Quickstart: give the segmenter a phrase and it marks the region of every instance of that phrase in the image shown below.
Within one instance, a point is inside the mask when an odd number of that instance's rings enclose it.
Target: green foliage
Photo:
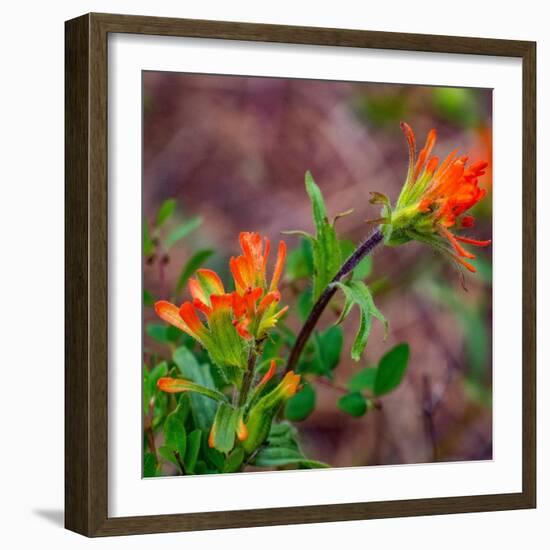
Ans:
[[[163,456],[172,462],[181,469],[184,474],[183,462],[186,454],[187,440],[185,426],[185,420],[189,407],[188,403],[186,399],[180,399],[178,405],[174,411],[167,416],[164,426],[165,443],[163,449]]]
[[[197,269],[203,266],[206,261],[213,255],[214,251],[209,249],[198,250],[195,254],[194,253],[191,257],[185,264],[179,277],[176,287],[176,294],[179,294],[189,279]]]
[[[464,127],[473,127],[478,123],[479,119],[477,100],[475,95],[476,91],[466,88],[460,88],[434,87],[432,91],[434,105],[439,114],[451,121],[459,124]]]
[[[223,468],[223,473],[231,473],[239,471],[245,457],[245,453],[243,447],[237,447],[228,455]]]
[[[399,386],[405,373],[407,367],[409,356],[409,345],[405,343],[396,346],[382,357],[378,365],[374,386],[374,394],[378,396],[386,394],[392,391]]]
[[[185,347],[180,347],[173,353],[173,359],[183,377],[209,389],[216,390],[209,366],[205,364],[199,365],[193,353]],[[216,403],[209,398],[195,393],[190,393],[189,398],[192,413],[196,427],[206,433],[210,431],[216,412]]]
[[[316,301],[337,272],[341,264],[341,258],[340,247],[334,227],[329,221],[323,197],[321,192],[314,180],[310,172],[308,171],[305,178],[306,184],[306,189],[312,204],[313,217],[316,230],[316,237],[309,236],[312,244],[313,260],[313,300]]]
[[[286,276],[291,281],[295,281],[308,278],[313,275],[313,255],[312,246],[310,238],[302,238],[299,245],[288,253],[286,264]]]
[[[164,201],[159,208],[156,215],[156,222],[155,220],[156,227],[162,226],[173,214],[176,208],[177,203],[175,199],[171,198]]]
[[[378,370],[377,368],[368,367],[359,371],[347,381],[347,388],[352,392],[362,391],[367,390],[373,392],[374,390],[374,386]]]
[[[155,303],[155,299],[154,298],[150,292],[144,289],[143,292],[143,304],[148,307],[152,307]]]
[[[313,411],[315,406],[316,396],[314,388],[309,384],[304,384],[303,388],[288,400],[285,405],[284,414],[287,419],[293,421],[301,421],[306,419]]]
[[[148,323],[145,328],[147,335],[158,342],[165,344],[176,344],[180,340],[182,336],[182,332],[174,326],[158,323]]]
[[[158,464],[156,459],[154,455],[150,452],[145,452],[143,460],[143,477],[147,478],[154,477],[158,475]]]
[[[239,410],[224,402],[220,402],[214,421],[211,433],[213,446],[216,450],[227,454],[233,449],[238,422],[241,414]]]
[[[356,391],[354,392],[348,393],[341,397],[338,401],[338,407],[343,411],[350,415],[355,417],[359,417],[365,414],[367,410],[367,402],[364,396],[360,392]]]
[[[198,217],[194,217],[177,226],[169,233],[164,242],[164,245],[167,250],[171,248],[175,244],[195,230],[202,224],[202,218]]]
[[[149,258],[154,252],[155,246],[153,241],[150,235],[149,227],[147,222],[144,222],[143,227],[143,233],[142,237],[143,241],[143,253],[144,257]]]
[[[184,463],[185,465],[186,473],[191,474],[195,473],[195,468],[199,454],[201,446],[201,442],[202,434],[201,430],[196,429],[187,435],[187,445]]]
[[[353,306],[356,305],[360,312],[360,322],[357,334],[352,348],[351,355],[355,362],[359,360],[367,344],[368,339],[372,326],[372,321],[373,317],[377,319],[384,324],[386,333],[388,329],[388,322],[375,305],[371,293],[366,285],[360,281],[351,281],[346,283],[334,283],[343,291],[346,300],[342,313],[338,322],[342,322],[349,314]]]
[[[253,464],[259,467],[269,467],[298,466],[304,468],[314,468],[329,467],[326,464],[305,458],[297,442],[295,429],[287,423],[274,423],[271,428],[266,444],[257,454],[254,459]]]

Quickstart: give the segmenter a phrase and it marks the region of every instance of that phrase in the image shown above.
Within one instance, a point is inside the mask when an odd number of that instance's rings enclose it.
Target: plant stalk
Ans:
[[[339,282],[352,272],[353,270],[363,258],[369,255],[383,240],[383,236],[381,230],[377,229],[361,244],[357,248],[344,263],[320,296],[314,305],[297,338],[292,349],[285,369],[285,373],[295,369],[301,354],[322,313],[335,293],[337,289],[334,283]]]
[[[254,370],[256,361],[256,352],[255,347],[252,347],[249,352],[247,365],[247,369],[243,376],[243,378],[238,400],[238,407],[242,407],[246,402],[254,374]]]

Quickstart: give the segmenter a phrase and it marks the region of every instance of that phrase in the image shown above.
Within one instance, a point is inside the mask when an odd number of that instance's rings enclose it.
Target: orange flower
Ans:
[[[406,123],[400,123],[409,147],[409,166],[406,180],[394,209],[384,195],[375,193],[372,202],[384,203],[382,214],[384,219],[383,230],[387,244],[395,245],[414,240],[424,242],[451,256],[454,260],[472,272],[476,271],[475,267],[465,259],[474,259],[475,255],[465,249],[461,243],[470,244],[474,246],[488,246],[491,240],[479,240],[454,234],[449,228],[461,229],[474,227],[474,217],[465,213],[486,196],[486,190],[479,187],[478,181],[489,164],[482,160],[469,165],[467,156],[456,156],[456,151],[451,152],[443,162],[439,163],[438,157],[431,156],[436,140],[436,129],[430,130],[424,147],[417,156],[414,133]]]
[[[244,255],[230,258],[230,267],[235,283],[236,290],[233,294],[233,309],[235,318],[234,323],[240,335],[244,338],[249,339],[253,337],[260,338],[277,323],[278,319],[285,313],[288,307],[276,311],[281,297],[277,288],[282,272],[286,255],[286,246],[284,241],[280,241],[273,275],[268,288],[266,278],[266,269],[270,246],[270,242],[266,236],[263,241],[259,233],[242,232],[238,238]]]
[[[233,295],[225,292],[222,282],[216,273],[207,269],[199,269],[196,273],[196,278],[190,278],[188,285],[193,301],[185,301],[178,310],[176,305],[161,300],[155,304],[155,311],[159,317],[193,337],[208,351],[213,361],[220,366],[245,368],[247,351],[245,344],[239,336],[234,326],[233,309]],[[202,313],[206,319],[206,325],[200,320],[198,312]]]
[[[230,267],[235,283],[237,292],[242,295],[248,290],[259,287],[266,291],[267,289],[266,276],[266,269],[270,248],[270,240],[266,237],[264,238],[265,246],[259,233],[247,232],[241,232],[239,238],[240,244],[244,255],[230,258]],[[286,254],[286,246],[284,241],[280,241],[274,271],[270,285],[268,290],[272,291],[276,289],[281,276]]]

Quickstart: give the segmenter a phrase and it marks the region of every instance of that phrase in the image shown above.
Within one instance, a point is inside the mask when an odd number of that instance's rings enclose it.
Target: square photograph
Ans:
[[[492,89],[486,89],[143,71],[142,76],[143,368],[142,373],[143,477],[153,477],[491,460],[492,454]]]

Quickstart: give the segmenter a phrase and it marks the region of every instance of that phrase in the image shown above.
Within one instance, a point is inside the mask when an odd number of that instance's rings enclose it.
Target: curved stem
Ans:
[[[331,282],[324,290],[314,305],[297,338],[291,351],[288,362],[285,369],[285,373],[295,369],[301,353],[322,313],[335,293],[338,288],[333,283],[339,282],[351,272],[363,258],[369,255],[374,249],[379,244],[383,241],[383,236],[379,228],[377,229],[358,247],[344,263]]]

